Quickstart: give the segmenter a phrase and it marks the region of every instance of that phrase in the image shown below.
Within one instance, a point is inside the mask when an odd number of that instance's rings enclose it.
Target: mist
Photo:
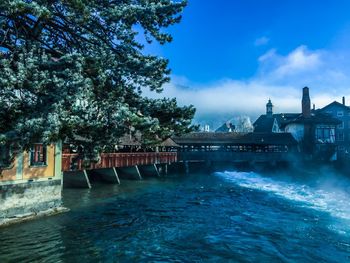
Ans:
[[[285,199],[300,207],[315,210],[329,214],[332,218],[344,220],[350,223],[350,206],[348,201],[350,198],[349,189],[350,191],[350,179],[340,173],[329,167],[322,167],[317,169],[299,170],[291,170],[279,171],[275,173],[261,172],[245,172],[234,170],[228,170],[224,172],[216,172],[215,175],[240,187],[251,189],[256,191],[260,191],[272,194],[280,198]],[[348,231],[349,231],[350,224],[340,225]]]
[[[279,54],[276,49],[270,49],[257,58],[258,67],[254,75],[246,79],[234,79],[229,77],[209,83],[195,83],[185,76],[173,75],[171,83],[164,85],[164,93],[156,94],[144,89],[143,94],[150,97],[176,97],[180,105],[194,105],[197,109],[194,122],[202,125],[209,124],[213,130],[228,120],[241,115],[248,115],[253,123],[258,116],[265,113],[266,102],[271,99],[274,106],[274,112],[278,113],[301,112],[301,89],[305,86],[309,86],[312,103],[319,109],[336,100],[341,101],[342,95],[350,99],[350,74],[350,52],[340,52],[336,50],[311,50],[306,46],[302,45],[292,50],[287,54]]]

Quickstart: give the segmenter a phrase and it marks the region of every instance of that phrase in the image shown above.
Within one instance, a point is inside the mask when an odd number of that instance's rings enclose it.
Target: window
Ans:
[[[338,150],[343,151],[345,150],[345,147],[343,146],[338,146]]]
[[[342,123],[338,125],[337,128],[340,129],[344,129],[344,122],[340,122]]]
[[[337,141],[344,141],[344,133],[343,132],[339,132],[337,135]]]
[[[320,126],[316,128],[315,136],[317,141],[320,143],[334,143],[335,141],[335,130],[333,127],[324,125],[325,126]]]
[[[337,116],[339,117],[343,117],[344,116],[344,112],[342,111],[337,111]]]
[[[33,166],[37,166],[46,165],[46,155],[47,149],[45,145],[41,144],[34,144],[31,149],[30,154],[30,165]]]
[[[4,168],[6,168],[10,167],[10,160],[11,162],[10,157],[11,153],[10,152],[10,148],[7,146],[0,146],[0,166]]]

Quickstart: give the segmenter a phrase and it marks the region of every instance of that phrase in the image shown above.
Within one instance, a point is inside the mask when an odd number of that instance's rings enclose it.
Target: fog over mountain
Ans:
[[[300,112],[301,89],[306,86],[310,87],[311,99],[317,108],[322,107],[335,100],[340,101],[342,96],[350,97],[350,53],[343,49],[327,50],[313,50],[302,44],[284,55],[279,53],[277,49],[270,49],[257,59],[258,67],[256,72],[251,78],[239,80],[228,78],[207,84],[193,83],[184,77],[178,76],[173,76],[171,83],[166,85],[162,94],[155,95],[145,91],[145,95],[154,96],[176,97],[181,105],[194,104],[197,109],[195,121],[200,124],[209,124],[213,130],[227,120],[237,116],[244,115],[250,116],[253,122],[259,115],[264,113],[266,101],[270,98],[274,105],[274,112]]]

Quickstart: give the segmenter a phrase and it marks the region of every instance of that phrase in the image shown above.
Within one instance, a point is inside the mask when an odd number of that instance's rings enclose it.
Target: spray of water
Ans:
[[[298,182],[287,181],[263,176],[253,172],[219,172],[214,174],[220,177],[227,181],[235,184],[241,187],[263,191],[275,194],[276,196],[296,202],[301,206],[329,213],[331,216],[343,219],[350,220],[350,195],[343,189],[337,189],[327,184],[322,183],[321,185],[316,186],[312,186]]]

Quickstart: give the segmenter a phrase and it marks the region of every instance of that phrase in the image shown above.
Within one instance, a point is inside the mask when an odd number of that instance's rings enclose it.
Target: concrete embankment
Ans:
[[[6,184],[0,185],[0,226],[8,225],[14,223],[20,222],[43,216],[50,215],[67,211],[67,208],[62,207],[61,196],[61,192],[62,188],[61,184],[61,180],[42,180],[44,181],[39,181],[11,184]]]

